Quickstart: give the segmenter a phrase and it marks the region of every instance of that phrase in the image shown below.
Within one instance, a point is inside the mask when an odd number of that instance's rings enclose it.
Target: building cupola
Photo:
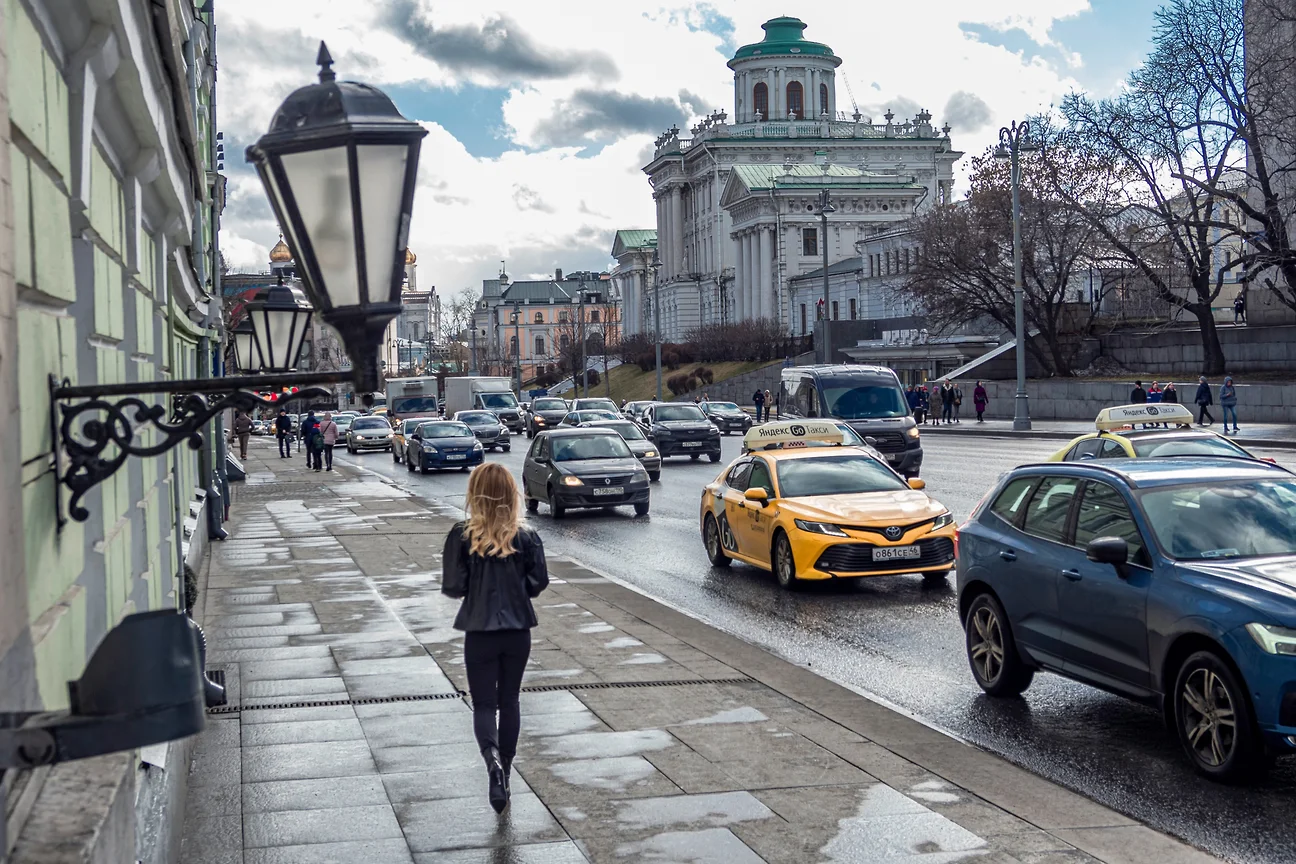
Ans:
[[[739,124],[769,121],[809,121],[835,118],[837,114],[835,91],[835,70],[842,62],[826,44],[807,40],[803,32],[808,26],[798,18],[778,16],[762,24],[765,35],[762,41],[740,47],[727,65],[734,71],[735,103],[735,122]]]

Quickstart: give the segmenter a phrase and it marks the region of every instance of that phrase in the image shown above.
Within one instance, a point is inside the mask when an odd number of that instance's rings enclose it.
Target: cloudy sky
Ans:
[[[904,3],[824,2],[796,9],[766,0],[730,0],[669,4],[598,0],[224,0],[218,5],[219,115],[225,138],[230,189],[221,242],[228,263],[235,271],[262,271],[278,232],[262,188],[242,157],[245,146],[266,130],[273,111],[289,91],[311,81],[319,39],[326,39],[341,78],[364,81],[386,90],[403,114],[427,127],[410,245],[419,256],[420,285],[435,284],[445,296],[495,275],[503,258],[512,278],[609,266],[613,230],[653,226],[654,207],[643,168],[660,131],[720,108],[733,114],[732,74],[725,64],[738,46],[761,40],[761,22],[781,14],[800,14],[807,23],[806,38],[827,43],[844,61],[838,72],[838,105],[848,108],[847,80],[862,113],[878,119],[889,108],[907,118],[923,107],[951,125],[955,146],[972,155],[983,149],[1007,120],[1046,108],[1072,89],[1108,94],[1147,51],[1155,0],[914,0]]]

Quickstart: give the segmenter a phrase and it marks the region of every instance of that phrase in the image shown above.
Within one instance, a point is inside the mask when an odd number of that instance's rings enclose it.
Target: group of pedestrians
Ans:
[[[322,419],[318,418],[313,410],[301,421],[301,438],[303,442],[308,466],[312,467],[314,471],[333,471],[333,450],[339,437],[339,431],[331,412],[324,412]]]
[[[1135,382],[1130,397],[1131,404],[1180,403],[1179,394],[1173,382],[1168,382],[1163,389],[1157,381],[1153,381],[1150,387],[1145,389],[1141,380]],[[1232,419],[1232,432],[1239,432],[1237,413],[1238,393],[1232,377],[1226,376],[1219,392],[1219,402],[1223,415],[1223,430],[1229,432],[1229,420]],[[1197,425],[1213,425],[1215,419],[1209,408],[1215,404],[1214,394],[1206,376],[1201,376],[1194,397],[1194,402],[1198,407]],[[1143,424],[1143,429],[1152,426],[1167,424]]]
[[[957,424],[961,422],[960,413],[964,395],[962,389],[957,382],[945,380],[933,390],[929,390],[927,384],[909,385],[904,393],[911,412],[919,424],[924,424],[930,419],[935,424]],[[984,399],[977,409],[978,421],[982,421],[984,406]],[[977,387],[983,398],[985,392],[979,381]]]
[[[771,408],[777,411],[779,407],[779,397],[772,394],[768,389],[762,390],[758,388],[753,394],[752,398],[755,409],[755,421],[759,423],[763,421],[768,422],[771,418]]]

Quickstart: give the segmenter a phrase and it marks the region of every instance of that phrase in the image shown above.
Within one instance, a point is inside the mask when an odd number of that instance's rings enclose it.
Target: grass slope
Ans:
[[[647,400],[656,398],[656,370],[644,372],[635,364],[623,364],[611,370],[606,379],[589,388],[589,396],[594,397],[603,397],[608,395],[609,381],[611,389],[611,397],[619,403],[622,399],[629,401]],[[696,364],[682,364],[677,370],[663,369],[663,398],[669,400],[673,398],[665,383],[671,376],[681,372],[689,372],[700,366],[706,366],[713,370],[715,385],[724,380],[782,361],[762,362],[727,362]],[[567,398],[574,398],[575,389],[555,394]]]

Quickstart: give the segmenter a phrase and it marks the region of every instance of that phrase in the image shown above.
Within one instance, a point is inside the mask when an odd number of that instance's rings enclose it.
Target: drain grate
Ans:
[[[303,701],[248,705],[224,705],[207,709],[208,715],[225,715],[248,711],[365,705],[457,699],[468,699],[468,693],[456,690],[450,693],[347,699]],[[533,693],[579,690],[623,689],[652,688],[706,685],[726,685],[751,683],[752,679],[745,677],[728,678],[625,682],[597,682],[523,686],[520,692]]]

